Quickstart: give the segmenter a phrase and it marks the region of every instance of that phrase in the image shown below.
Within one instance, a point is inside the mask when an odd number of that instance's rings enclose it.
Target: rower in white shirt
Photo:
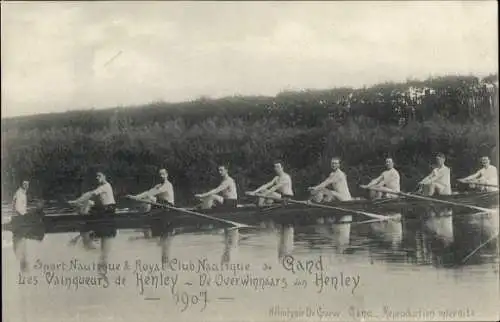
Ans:
[[[218,169],[219,173],[222,177],[222,181],[219,186],[205,193],[195,195],[196,198],[200,199],[201,202],[199,207],[202,209],[210,209],[217,205],[218,207],[231,208],[237,208],[237,197],[238,199],[236,184],[234,179],[229,176],[227,166],[219,166]]]
[[[387,170],[383,171],[381,175],[370,182],[366,185],[360,186],[363,188],[372,188],[370,187],[379,188],[384,188],[389,189],[396,192],[400,192],[400,176],[398,172],[394,167],[394,163],[392,158],[386,158],[385,163]],[[388,192],[385,192],[370,190],[370,196],[372,199],[389,198],[397,198],[399,195]]]
[[[98,216],[106,220],[106,223],[102,225],[94,225],[91,227],[87,227],[81,232],[84,242],[89,239],[89,232],[92,230],[97,238],[101,238],[101,246],[100,267],[105,268],[106,267],[111,245],[111,239],[116,237],[117,231],[116,224],[114,220],[116,205],[113,189],[111,185],[107,180],[105,174],[101,172],[97,172],[96,177],[99,185],[96,189],[86,192],[77,199],[67,202],[74,205],[84,205],[88,203],[92,197],[97,197],[95,202],[90,209],[89,216]]]
[[[174,207],[174,191],[172,183],[168,179],[168,171],[163,168],[159,170],[159,174],[163,182],[156,185],[152,188],[139,194],[132,196],[134,198],[143,199],[148,201],[167,204]]]
[[[424,195],[431,196],[435,194],[442,195],[452,195],[451,187],[450,172],[450,168],[445,165],[446,157],[441,153],[436,154],[436,162],[437,164],[430,174],[420,181],[419,184],[422,188],[422,192]]]
[[[14,195],[13,200],[13,208],[15,215],[25,215],[27,212],[27,191],[29,187],[29,181],[24,180],[26,181],[23,181],[21,187],[19,187]]]
[[[334,157],[331,161],[331,166],[333,170],[329,176],[329,177],[319,184],[313,187],[308,187],[311,194],[310,200],[317,202],[330,202],[334,200],[347,201],[352,199],[348,186],[347,182],[347,178],[344,172],[340,168],[340,158]],[[331,189],[328,188],[330,185]]]
[[[289,174],[285,172],[281,163],[277,161],[274,165],[274,169],[277,175],[269,182],[261,186],[255,190],[250,192],[249,195],[254,195],[258,194],[262,196],[267,196],[280,199],[283,198],[290,198],[294,196],[292,185],[292,180]],[[258,206],[270,205],[276,200],[263,197],[259,197],[258,202]]]
[[[132,196],[134,198],[145,200],[145,201],[168,205],[169,206],[174,206],[174,191],[172,183],[168,179],[168,171],[163,168],[159,170],[159,174],[163,182],[156,185],[152,188],[139,194]],[[163,242],[172,232],[168,219],[168,215],[161,220],[152,222],[150,229],[144,229],[143,232],[145,238],[156,237],[160,237]],[[148,212],[152,209],[164,209],[162,206],[151,206],[151,204],[144,203],[145,208],[144,211]]]
[[[13,231],[12,237],[13,249],[16,256],[20,262],[20,270],[23,272],[27,271],[28,267],[27,256],[26,241],[22,233],[18,233],[17,231]],[[16,216],[23,216],[27,214],[27,191],[29,187],[29,181],[26,180],[22,182],[21,187],[18,188],[13,197],[13,202],[12,204],[15,217]]]
[[[487,191],[489,192],[494,191],[498,191],[498,175],[497,168],[490,164],[490,158],[484,155],[481,159],[482,168],[475,173],[467,177],[457,180],[460,182],[465,183],[469,183],[472,188],[477,188],[483,191]]]

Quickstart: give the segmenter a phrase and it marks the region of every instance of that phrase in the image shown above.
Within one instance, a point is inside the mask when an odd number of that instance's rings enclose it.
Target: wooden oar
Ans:
[[[458,182],[466,184],[472,184],[482,186],[488,187],[499,188],[499,186],[497,185],[490,184],[478,182],[472,181],[465,181],[457,180]]]
[[[438,199],[434,198],[411,194],[402,192],[398,192],[388,189],[378,188],[372,187],[368,187],[365,189],[370,189],[376,191],[395,194],[397,195],[404,196],[408,198],[418,199],[427,201],[451,205],[453,206],[464,207],[484,212],[489,212],[493,211],[491,209],[474,206],[455,202]]]
[[[471,257],[478,251],[487,244],[492,241],[498,238],[499,236],[498,232],[497,234],[490,238],[486,241],[484,242],[470,253],[463,259],[461,263],[464,264],[465,264],[470,257]]]
[[[215,217],[200,213],[194,211],[181,208],[174,207],[169,205],[154,202],[141,199],[131,196],[126,196],[126,198],[140,202],[145,203],[159,207],[170,209],[179,212],[205,218],[210,220],[215,221],[234,226],[237,228],[257,228],[259,227],[244,224],[236,222]]]
[[[277,197],[261,195],[262,194],[255,194],[248,192],[245,193],[250,196],[254,196],[262,198],[271,199],[278,201],[284,201],[295,204],[298,204],[311,207],[334,210],[351,213],[360,214],[373,218],[381,220],[385,220],[390,217],[387,216],[356,210],[338,207],[327,205],[317,203],[302,201],[290,199],[282,199]]]

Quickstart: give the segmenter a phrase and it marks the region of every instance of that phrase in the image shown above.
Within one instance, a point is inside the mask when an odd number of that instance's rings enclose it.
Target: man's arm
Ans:
[[[203,198],[212,195],[216,194],[228,188],[229,184],[225,179],[218,187],[209,191],[205,193],[195,195],[198,196],[196,197]]]
[[[146,197],[153,197],[157,195],[166,191],[166,189],[167,188],[163,187],[160,183],[152,188],[134,196],[136,198],[142,199]]]
[[[371,181],[366,185],[365,185],[361,187],[368,188],[381,183],[383,179],[383,175],[380,175],[380,176],[376,178]]]
[[[265,189],[269,189],[267,188],[271,187],[277,183],[277,177],[275,177],[269,182],[261,186],[252,192],[254,194],[258,193]]]
[[[466,182],[471,181],[471,180],[480,178],[482,174],[482,170],[480,170],[475,173],[467,177],[460,179],[457,180],[461,182]]]
[[[419,183],[420,184],[427,184],[431,183],[434,178],[435,174],[435,170],[431,170],[433,171],[427,176],[422,179]]]
[[[315,186],[309,189],[312,190],[316,190],[324,188],[330,184],[336,183],[335,182],[335,175],[332,173],[322,182],[316,186]]]
[[[100,194],[104,191],[103,185],[102,185],[97,188],[93,190],[87,192],[83,194],[78,198],[68,202],[71,204],[81,204],[87,201],[94,196],[96,196]]]

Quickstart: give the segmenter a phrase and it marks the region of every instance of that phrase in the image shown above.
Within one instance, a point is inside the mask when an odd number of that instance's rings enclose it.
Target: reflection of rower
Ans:
[[[327,218],[320,223],[314,226],[314,231],[319,235],[325,237],[328,241],[332,243],[339,253],[343,252],[346,246],[350,245],[350,234],[351,230],[352,216],[348,215],[349,216],[343,216],[340,220],[336,221],[329,218]]]
[[[370,229],[372,233],[376,236],[380,238],[385,242],[391,243],[391,248],[394,249],[398,248],[401,245],[403,237],[403,230],[401,218],[401,214],[393,214],[394,218],[389,220],[370,223]]]
[[[350,234],[351,230],[352,216],[344,216],[342,219],[344,220],[330,226],[332,234],[332,239],[336,248],[337,248],[338,252],[343,252],[346,247],[350,245]]]
[[[278,258],[280,261],[283,257],[291,254],[293,250],[294,246],[294,227],[291,225],[282,225],[279,230],[279,235],[278,254]]]
[[[429,210],[424,223],[426,229],[430,232],[435,235],[448,245],[454,241],[453,222],[452,211],[448,209],[444,210],[438,212],[437,214],[433,209]]]
[[[230,260],[234,260],[234,256],[236,251],[237,251],[239,243],[239,233],[238,229],[224,229],[224,249],[223,254],[221,259],[221,263],[228,263],[232,261]]]

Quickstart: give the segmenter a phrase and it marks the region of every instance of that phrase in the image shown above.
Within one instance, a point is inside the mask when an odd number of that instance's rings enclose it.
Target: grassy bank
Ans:
[[[281,94],[274,98],[253,97],[207,100],[178,104],[157,104],[136,108],[64,113],[3,120],[2,133],[2,156],[3,198],[9,198],[20,178],[29,177],[32,181],[32,194],[46,198],[65,195],[75,195],[94,185],[94,172],[99,169],[106,172],[119,195],[146,189],[157,180],[156,175],[159,166],[168,168],[178,196],[185,203],[192,203],[192,194],[216,185],[219,181],[216,170],[217,163],[227,163],[242,192],[267,180],[272,174],[272,161],[282,160],[291,174],[298,194],[303,194],[308,186],[316,183],[328,174],[329,157],[340,156],[354,194],[363,194],[356,186],[383,171],[383,159],[388,154],[393,156],[401,173],[404,190],[412,190],[416,182],[429,171],[432,155],[440,150],[446,153],[455,178],[466,174],[477,167],[477,159],[480,154],[496,155],[497,119],[493,118],[497,110],[485,105],[488,99],[487,95],[472,109],[470,104],[451,106],[459,98],[448,95],[459,91],[452,87],[442,97],[437,94],[424,98],[417,107],[418,112],[411,118],[403,116],[391,98],[353,101],[353,94],[348,102],[334,99],[333,91],[340,97],[348,97],[348,89],[324,91],[323,96],[309,92]],[[401,84],[386,85],[360,90],[367,93],[394,92],[394,88],[404,88]],[[448,109],[440,104],[447,99]],[[429,113],[432,106],[440,106]]]

